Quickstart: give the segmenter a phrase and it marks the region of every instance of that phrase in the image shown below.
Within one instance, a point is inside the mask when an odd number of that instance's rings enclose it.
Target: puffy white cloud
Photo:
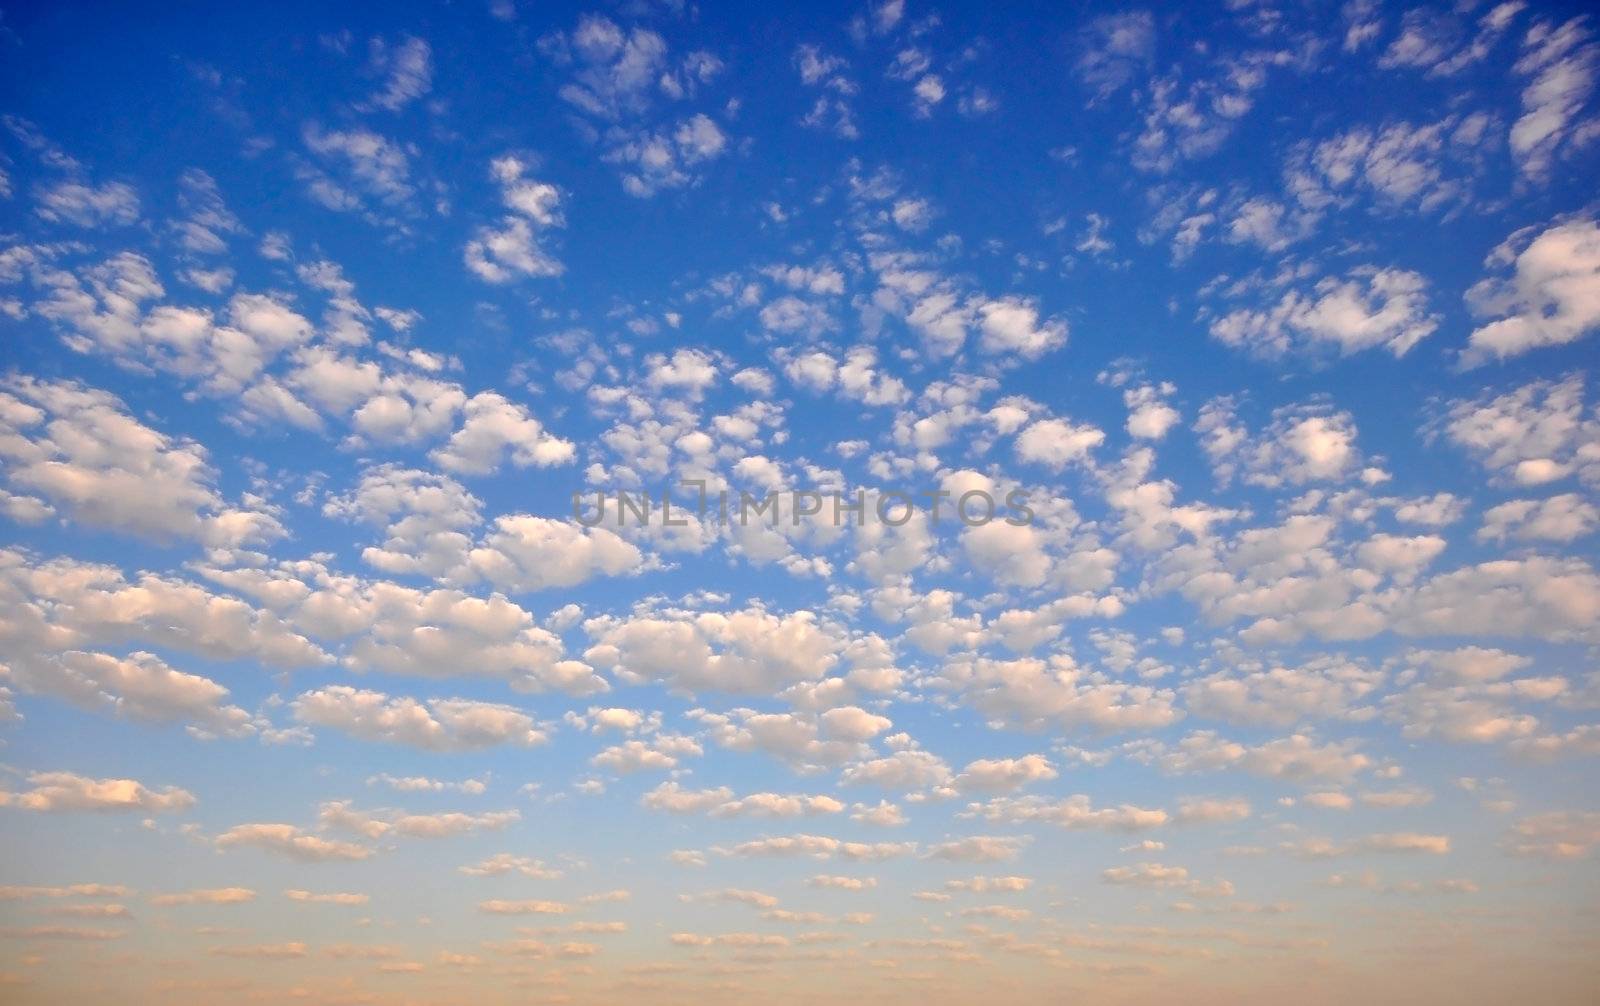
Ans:
[[[1600,577],[1587,563],[1576,559],[1563,560],[1540,556],[1490,561],[1431,576],[1396,600],[1391,627],[1405,635],[1464,635],[1527,636],[1557,639],[1592,638],[1600,613]]]
[[[313,121],[304,124],[301,137],[306,148],[340,177],[336,177],[309,163],[304,164],[301,176],[312,199],[328,209],[340,212],[360,212],[375,220],[386,219],[384,212],[412,215],[416,188],[411,176],[411,149],[370,130],[355,128],[348,130],[330,130]]]
[[[854,140],[859,134],[849,100],[857,91],[857,84],[840,72],[848,66],[842,58],[825,54],[814,45],[802,44],[797,49],[793,59],[803,85],[821,90],[809,111],[801,120],[802,125],[813,128],[829,129],[842,138]]]
[[[1189,881],[1189,874],[1187,869],[1183,867],[1167,866],[1159,863],[1142,862],[1132,866],[1114,867],[1102,871],[1102,879],[1110,884],[1157,887],[1185,886]]]
[[[1095,808],[1087,795],[1078,794],[1059,800],[1036,796],[1015,798],[999,797],[982,804],[971,805],[969,812],[993,822],[1048,822],[1069,830],[1097,830],[1131,832],[1159,827],[1170,821],[1170,815],[1164,810],[1124,804],[1114,807]]]
[[[1181,421],[1180,413],[1164,400],[1176,391],[1176,387],[1168,381],[1158,385],[1142,385],[1126,388],[1123,393],[1124,402],[1130,413],[1126,425],[1127,434],[1135,438],[1151,440],[1161,440],[1171,428]]]
[[[1444,855],[1452,851],[1449,836],[1408,832],[1368,834],[1351,842],[1340,843],[1314,838],[1288,844],[1286,848],[1304,858],[1321,859],[1364,853],[1387,853]]]
[[[432,49],[425,40],[407,35],[400,43],[391,45],[378,38],[372,39],[369,63],[371,69],[384,75],[382,87],[368,102],[371,106],[395,112],[426,95],[432,87]]]
[[[568,913],[572,908],[565,903],[534,899],[516,900],[495,899],[480,902],[478,906],[480,911],[491,914],[506,915],[558,915]]]
[[[1218,60],[1204,75],[1186,81],[1179,72],[1152,78],[1136,91],[1136,109],[1143,126],[1131,149],[1132,164],[1139,170],[1161,174],[1172,172],[1181,162],[1209,157],[1223,146],[1239,121],[1254,107],[1257,92],[1267,84],[1270,68],[1298,63],[1291,52],[1264,49]]]
[[[874,714],[855,706],[840,706],[824,711],[819,718],[822,728],[829,737],[848,742],[867,741],[893,726],[892,721],[886,717]]]
[[[791,684],[822,679],[837,662],[847,642],[836,629],[808,610],[779,615],[754,607],[730,612],[668,612],[636,615],[626,618],[602,616],[584,623],[594,643],[585,653],[586,660],[628,682],[659,681],[687,691],[709,690],[767,695]]]
[[[1073,463],[1087,463],[1093,450],[1105,441],[1105,432],[1089,424],[1076,424],[1064,419],[1042,419],[1029,424],[1016,438],[1015,447],[1018,460],[1040,464],[1054,471],[1059,471]]]
[[[703,754],[701,746],[691,738],[671,735],[659,735],[648,742],[631,740],[606,748],[589,761],[595,767],[621,774],[629,774],[641,771],[663,771],[675,768],[683,757]]]
[[[328,839],[306,833],[296,826],[280,823],[251,823],[234,826],[215,838],[214,843],[218,849],[225,850],[240,847],[257,847],[303,861],[311,862],[335,860],[364,860],[374,854],[370,848],[352,843]]]
[[[861,823],[881,827],[899,827],[908,823],[908,819],[899,806],[881,799],[877,805],[858,803],[852,806],[851,820]]]
[[[801,833],[793,835],[752,840],[729,847],[717,847],[712,850],[724,856],[745,857],[804,857],[816,859],[838,858],[861,861],[874,861],[910,855],[916,851],[916,844],[884,842],[868,843],[844,841],[835,838]]]
[[[1003,520],[992,520],[986,523],[965,528],[960,536],[963,549],[974,567],[992,577],[997,583],[1008,586],[1037,587],[1044,583],[1053,565],[1051,558],[1044,550],[1045,537],[1031,525],[1016,525]]]
[[[604,160],[623,165],[623,189],[636,197],[648,197],[663,189],[691,185],[699,182],[698,168],[726,153],[730,140],[709,116],[697,112],[655,128],[646,124],[658,99],[686,101],[722,71],[722,61],[707,51],[695,50],[674,61],[663,36],[645,28],[624,29],[602,15],[585,15],[571,33],[555,32],[541,40],[541,49],[559,64],[572,69],[572,79],[559,90],[561,98],[603,127]]]
[[[479,547],[472,549],[469,560],[475,572],[500,588],[519,593],[556,587],[570,587],[598,576],[614,576],[640,569],[645,559],[637,546],[602,527],[585,528],[571,521],[524,515],[499,517]]]
[[[1466,300],[1477,316],[1497,319],[1473,330],[1460,360],[1467,367],[1522,354],[1536,348],[1569,344],[1600,328],[1600,222],[1579,219],[1551,226],[1529,239],[1532,228],[1517,232],[1490,255],[1487,266],[1513,266],[1511,277],[1485,279],[1467,291]]]
[[[682,895],[684,901],[697,901],[720,902],[748,905],[760,909],[770,909],[775,907],[781,902],[777,897],[760,891],[738,888],[723,888],[725,889],[707,891],[696,895]]]
[[[1497,480],[1524,486],[1544,485],[1575,475],[1587,482],[1600,482],[1600,418],[1585,409],[1585,383],[1583,375],[1575,373],[1558,380],[1534,380],[1501,394],[1452,401],[1444,415],[1430,428],[1433,434],[1441,433],[1497,475]]]
[[[1047,758],[1038,754],[1030,754],[1018,758],[996,759],[980,759],[970,762],[954,780],[955,787],[964,792],[1011,792],[1033,783],[1057,778],[1058,773]]]
[[[501,853],[489,857],[478,863],[460,867],[458,872],[470,876],[479,877],[502,876],[513,872],[532,879],[556,879],[562,876],[561,871],[548,868],[542,862],[525,857],[515,856],[508,853]]]
[[[150,904],[156,907],[170,907],[200,904],[217,905],[250,903],[256,899],[257,893],[251,889],[239,887],[200,889],[161,895],[154,895],[149,898]]]
[[[1567,543],[1591,534],[1600,523],[1600,509],[1577,494],[1566,493],[1540,500],[1525,499],[1509,501],[1490,508],[1483,514],[1483,524],[1476,536],[1481,540],[1549,541]]]
[[[62,886],[0,886],[0,900],[10,901],[46,898],[125,898],[134,895],[134,890],[123,885],[92,883],[79,883]]]
[[[1300,721],[1326,717],[1350,717],[1359,701],[1375,694],[1384,683],[1384,675],[1359,663],[1332,657],[1315,659],[1299,667],[1265,666],[1245,667],[1232,671],[1221,671],[1192,680],[1181,689],[1186,709],[1193,715],[1240,725],[1289,727]]]
[[[70,223],[83,228],[131,225],[139,219],[140,202],[136,191],[126,183],[112,181],[97,186],[74,180],[62,180],[38,191],[35,213],[47,221]]]
[[[1596,845],[1600,845],[1600,812],[1555,811],[1523,818],[1510,829],[1504,843],[1506,849],[1516,855],[1533,856],[1556,860],[1586,857]]]
[[[1320,404],[1286,406],[1275,410],[1268,426],[1253,436],[1236,418],[1234,400],[1220,397],[1202,406],[1195,427],[1219,481],[1226,483],[1241,471],[1245,482],[1270,488],[1324,481],[1341,481],[1353,474],[1362,457],[1356,443],[1357,430],[1352,415]]]
[[[520,819],[520,812],[513,810],[470,814],[459,812],[420,814],[391,810],[365,811],[355,808],[345,801],[330,801],[320,805],[318,820],[321,828],[345,831],[371,839],[392,836],[433,839],[452,837],[474,832],[501,830]]]
[[[1001,660],[980,657],[953,661],[945,665],[938,677],[929,682],[934,689],[951,691],[983,714],[1029,727],[1052,725],[1083,728],[1097,732],[1156,729],[1174,723],[1183,715],[1176,709],[1173,691],[1128,683],[1084,671],[1068,657],[1058,655],[1048,659],[1028,658]]]
[[[1031,878],[1016,876],[975,876],[966,880],[947,880],[944,885],[948,890],[976,893],[1019,893],[1028,889],[1034,883]]]
[[[1149,65],[1154,54],[1156,37],[1154,16],[1146,10],[1097,17],[1081,30],[1078,42],[1079,53],[1072,69],[1084,84],[1095,92],[1094,101],[1102,101],[1129,83],[1137,73]]]
[[[877,878],[865,877],[867,878],[820,874],[808,879],[807,884],[813,887],[852,891],[870,890],[877,887]]]
[[[389,575],[416,573],[453,580],[469,575],[462,567],[473,544],[472,531],[481,523],[481,502],[458,482],[448,476],[387,464],[365,469],[356,487],[345,495],[332,497],[323,507],[324,514],[349,519],[384,529],[386,538],[381,545],[365,547],[361,558],[371,566]]]
[[[136,650],[122,658],[103,653],[69,650],[60,654],[17,655],[9,666],[0,665],[0,673],[30,693],[54,695],[85,708],[105,711],[145,723],[185,723],[199,736],[239,736],[256,729],[251,717],[242,709],[226,702],[230,690],[210,679],[176,670],[153,654]]]
[[[1243,798],[1224,798],[1182,797],[1173,819],[1180,824],[1202,824],[1235,822],[1248,818],[1252,810],[1249,801]]]
[[[1586,141],[1588,130],[1578,118],[1593,92],[1600,61],[1600,46],[1595,45],[1584,18],[1573,18],[1559,25],[1547,20],[1537,21],[1523,39],[1523,54],[1513,67],[1517,74],[1531,78],[1522,93],[1523,112],[1511,129],[1509,143],[1523,174],[1538,180],[1550,174],[1555,157]]]
[[[641,568],[645,559],[637,547],[604,528],[585,528],[570,521],[520,514],[500,516],[480,540],[473,535],[481,521],[480,502],[452,478],[390,465],[369,469],[354,492],[329,501],[323,512],[348,517],[384,528],[387,538],[382,544],[363,550],[363,560],[389,574],[422,573],[456,585],[488,580],[497,587],[518,592],[572,586],[598,575],[617,575]]]
[[[287,889],[283,893],[286,898],[295,902],[313,904],[327,904],[350,907],[364,906],[370,902],[370,896],[362,893],[338,892],[319,893],[300,889]]]
[[[784,371],[791,381],[816,392],[826,392],[836,389],[843,396],[870,406],[899,405],[911,396],[903,383],[879,367],[875,350],[867,346],[858,346],[849,350],[842,361],[822,350],[814,350],[791,357],[784,364]]]
[[[1473,182],[1482,172],[1482,153],[1502,124],[1490,112],[1479,111],[1451,115],[1432,123],[1394,121],[1375,128],[1360,125],[1318,143],[1300,143],[1292,153],[1286,171],[1287,188],[1312,223],[1325,208],[1353,206],[1359,194],[1371,194],[1377,211],[1458,212],[1471,196]]]
[[[651,132],[642,132],[626,138],[608,152],[605,159],[625,166],[622,178],[624,190],[637,197],[647,198],[664,189],[683,187],[699,181],[698,167],[725,154],[729,140],[714,120],[702,113],[696,113],[668,128]]]
[[[1319,281],[1309,294],[1290,289],[1277,304],[1259,312],[1241,308],[1211,322],[1210,334],[1223,344],[1276,358],[1294,350],[1313,352],[1326,346],[1343,356],[1379,347],[1400,358],[1438,328],[1439,316],[1428,313],[1425,278],[1408,270],[1365,267],[1352,270],[1344,279],[1329,277]]]
[[[133,779],[96,779],[64,771],[30,773],[27,777],[30,788],[20,792],[0,792],[0,805],[46,813],[84,811],[102,812],[181,813],[193,807],[198,800],[187,790],[174,786],[152,789]]]
[[[507,705],[456,698],[419,700],[339,685],[334,685],[303,693],[290,704],[295,719],[306,724],[339,730],[361,739],[405,745],[433,751],[473,750],[501,745],[532,746],[546,742],[547,736],[525,712]]]
[[[507,453],[511,463],[518,468],[544,468],[570,463],[576,454],[572,442],[553,435],[521,405],[492,392],[483,392],[466,399],[462,407],[464,419],[462,426],[431,456],[440,466],[456,474],[477,475],[494,473]]]
[[[689,715],[709,728],[709,736],[721,747],[738,751],[760,751],[773,755],[801,772],[824,766],[836,766],[867,751],[863,742],[875,733],[887,728],[888,721],[852,707],[841,707],[845,714],[830,717],[831,710],[819,716],[797,713],[761,713],[741,707],[722,714],[693,709]],[[845,685],[846,679],[828,679]]]
[[[358,672],[375,671],[432,678],[475,676],[505,679],[518,691],[533,692],[556,689],[583,696],[610,688],[586,663],[565,658],[560,636],[537,625],[532,614],[500,594],[480,598],[458,590],[419,590],[388,581],[373,581],[332,573],[316,562],[306,561],[266,569],[201,567],[207,578],[260,600],[284,620],[317,637],[341,641],[342,664]]]
[[[980,333],[979,347],[981,351],[994,354],[1014,354],[1024,359],[1033,360],[1066,344],[1069,329],[1064,321],[1052,319],[1041,321],[1037,303],[1026,299],[1013,296],[981,302],[977,307],[978,328]]]
[[[729,787],[699,790],[685,790],[676,781],[668,781],[660,784],[641,798],[641,805],[650,809],[679,814],[708,812],[731,802],[735,795]]]
[[[481,226],[464,248],[464,261],[470,271],[486,282],[500,284],[522,277],[548,277],[562,275],[565,266],[545,249],[546,231],[566,226],[562,211],[563,194],[556,186],[527,177],[529,166],[516,156],[506,155],[491,161],[491,175],[501,188],[502,200],[508,211],[502,218],[499,226]]]
[[[6,461],[5,481],[15,489],[41,494],[74,520],[90,526],[106,527],[159,541],[188,540],[205,546],[230,547],[271,540],[285,533],[274,514],[262,504],[253,508],[229,507],[214,486],[214,475],[203,448],[192,442],[177,441],[131,417],[114,396],[79,384],[13,376],[0,381],[0,457]]]
[[[1600,754],[1600,725],[1586,724],[1563,733],[1546,734],[1513,740],[1506,747],[1513,756],[1529,762],[1544,763],[1571,757],[1592,757]]]
[[[217,946],[210,948],[208,952],[214,956],[251,960],[299,960],[308,956],[309,950],[305,943],[296,941],[276,944],[232,945]]]
[[[919,336],[926,351],[941,359],[961,350],[970,332],[978,332],[977,351],[1004,359],[1034,360],[1067,344],[1068,324],[1058,317],[1043,317],[1037,300],[1016,295],[992,296],[971,290],[965,283],[932,270],[932,258],[905,251],[883,251],[872,254],[869,261],[880,283],[873,300],[876,306],[903,320],[909,328]]]
[[[1026,836],[984,836],[980,835],[957,839],[937,844],[929,849],[926,854],[927,858],[956,862],[997,862],[1015,860],[1032,839]]]
[[[1296,734],[1252,746],[1227,740],[1210,731],[1196,731],[1170,747],[1156,743],[1150,750],[1150,757],[1161,770],[1175,773],[1208,772],[1237,769],[1262,777],[1309,784],[1347,781],[1373,765],[1372,760],[1357,750],[1357,743],[1352,741],[1319,743],[1310,735]]]
[[[748,952],[759,948],[785,948],[791,945],[789,938],[779,934],[767,934],[736,932],[709,936],[687,933],[673,933],[669,939],[672,945],[694,947],[727,946],[741,949]]]
[[[313,666],[327,662],[326,655],[269,610],[259,609],[237,599],[217,594],[187,581],[145,574],[130,583],[116,567],[64,559],[36,562],[18,551],[0,551],[0,582],[8,601],[4,627],[12,644],[54,650],[127,641],[139,641],[215,660],[255,659],[274,667]]]
[[[863,761],[847,767],[839,776],[843,785],[870,785],[893,790],[914,790],[945,786],[951,779],[951,772],[944,760],[929,752],[915,749],[904,749],[892,753],[884,757]]]
[[[790,794],[759,792],[728,800],[709,809],[711,817],[760,817],[785,818],[840,813],[845,809],[844,803],[826,795]]]
[[[130,584],[116,568],[64,560],[37,562],[20,553],[0,551],[0,637],[7,651],[0,678],[30,693],[51,695],[84,707],[150,723],[186,723],[197,736],[238,736],[258,730],[259,722],[228,700],[229,690],[211,679],[174,668],[162,658],[138,648],[120,656],[104,649],[142,644],[216,661],[250,659],[278,668],[322,665],[332,658],[272,613],[183,581],[147,574]]]

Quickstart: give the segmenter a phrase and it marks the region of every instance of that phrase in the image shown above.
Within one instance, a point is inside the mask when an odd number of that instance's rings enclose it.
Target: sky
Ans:
[[[1600,531],[1600,21],[1577,3],[1107,5],[553,3],[134,5],[0,1],[0,999],[8,1003],[1056,1003],[1592,1002],[1598,983]]]

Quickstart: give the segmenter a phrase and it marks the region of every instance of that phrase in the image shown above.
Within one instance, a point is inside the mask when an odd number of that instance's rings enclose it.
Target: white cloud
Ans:
[[[35,210],[38,215],[48,221],[70,223],[83,228],[97,228],[103,226],[127,226],[137,222],[141,203],[135,190],[123,182],[110,182],[97,186],[65,179],[39,191]]]
[[[575,455],[574,445],[569,441],[552,435],[521,405],[492,392],[482,392],[469,398],[463,404],[464,424],[432,456],[442,467],[459,474],[488,474],[497,470],[503,454],[508,453],[511,463],[518,468],[534,467],[543,468],[569,463]]]
[[[1088,463],[1092,450],[1104,442],[1105,432],[1089,424],[1078,424],[1062,419],[1043,419],[1031,423],[1017,436],[1015,446],[1018,458],[1023,461],[1037,463],[1058,472],[1072,463]]]
[[[793,835],[752,840],[729,847],[715,847],[713,851],[725,856],[740,857],[803,857],[815,859],[839,858],[860,861],[874,861],[911,855],[916,851],[916,844],[884,842],[869,843],[845,841],[830,837],[802,833]]]
[[[20,792],[0,792],[0,805],[47,813],[84,811],[97,812],[179,813],[189,810],[197,803],[195,796],[187,790],[174,786],[152,789],[133,779],[96,779],[64,771],[30,773],[27,778],[30,788]]]
[[[182,892],[151,896],[149,900],[151,905],[158,907],[170,907],[201,904],[215,905],[242,904],[255,901],[257,894],[254,890],[240,887],[198,889]]]
[[[1439,316],[1428,312],[1426,280],[1421,274],[1406,270],[1365,267],[1351,270],[1343,280],[1331,276],[1318,282],[1309,294],[1289,289],[1275,305],[1259,312],[1241,308],[1211,322],[1209,330],[1213,338],[1229,346],[1269,357],[1280,357],[1291,351],[1315,352],[1325,346],[1343,356],[1379,347],[1396,357],[1403,356],[1438,328]]]
[[[501,188],[502,200],[509,212],[501,218],[500,226],[481,226],[465,247],[464,260],[469,270],[485,282],[500,284],[521,277],[554,277],[564,273],[564,265],[544,248],[548,231],[565,227],[562,192],[554,185],[528,178],[529,165],[515,155],[506,155],[491,161],[491,175]]]
[[[1586,416],[1584,375],[1573,373],[1560,380],[1533,380],[1505,393],[1452,401],[1435,428],[1493,472],[1498,480],[1524,486],[1544,485],[1576,475],[1587,482],[1600,481],[1600,420],[1592,412]]]
[[[698,743],[687,737],[668,735],[659,735],[649,741],[629,740],[605,749],[589,760],[591,765],[622,775],[643,771],[663,771],[676,768],[681,758],[700,755],[704,752]]]
[[[505,744],[526,747],[545,743],[547,736],[526,713],[507,705],[456,698],[420,701],[409,697],[390,697],[383,693],[334,685],[303,693],[290,704],[294,717],[301,723],[339,730],[361,739],[405,745],[432,751],[455,751],[481,749]]]
[[[1355,473],[1362,459],[1356,444],[1357,432],[1352,414],[1317,404],[1285,406],[1274,410],[1271,423],[1254,436],[1237,420],[1232,399],[1214,399],[1201,408],[1195,427],[1219,481],[1226,483],[1241,471],[1245,482],[1270,488],[1324,481],[1343,481]]]
[[[1068,325],[1063,321],[1052,319],[1041,321],[1037,304],[1026,299],[1013,296],[978,303],[977,317],[980,334],[979,347],[981,351],[994,354],[1015,354],[1023,359],[1032,360],[1065,345],[1068,337]]]
[[[201,567],[204,576],[262,601],[286,621],[315,636],[341,641],[342,665],[358,672],[378,671],[429,678],[472,676],[504,679],[516,690],[530,693],[556,688],[578,696],[606,691],[610,687],[585,663],[565,658],[561,637],[537,624],[532,613],[497,593],[482,598],[455,589],[419,590],[393,582],[333,573],[315,562],[305,561],[267,569]]]
[[[1114,807],[1094,808],[1088,796],[1079,794],[1058,800],[1036,796],[995,798],[984,804],[972,804],[968,811],[992,822],[1048,822],[1069,830],[1100,830],[1122,832],[1133,832],[1160,827],[1170,821],[1170,815],[1164,810],[1124,804]]]
[[[1526,817],[1516,823],[1505,837],[1505,847],[1515,855],[1539,857],[1554,860],[1585,858],[1595,846],[1600,845],[1600,814],[1592,812],[1556,811]]]
[[[1523,41],[1524,53],[1512,68],[1517,74],[1531,78],[1521,95],[1523,112],[1510,131],[1510,146],[1523,174],[1539,181],[1551,173],[1556,156],[1566,154],[1593,137],[1590,127],[1578,119],[1594,91],[1600,48],[1593,43],[1584,18],[1575,17],[1558,26],[1549,21],[1539,21],[1530,28]]]
[[[1490,508],[1483,513],[1483,524],[1476,536],[1482,540],[1550,541],[1568,543],[1591,534],[1600,524],[1600,509],[1575,493],[1565,493],[1539,500],[1528,499],[1512,500]]]
[[[1012,759],[979,759],[969,763],[954,780],[955,787],[964,792],[1011,792],[1033,783],[1057,778],[1058,773],[1047,758],[1036,753]]]
[[[1373,765],[1372,760],[1357,750],[1357,743],[1350,741],[1320,743],[1309,735],[1297,734],[1252,746],[1226,740],[1210,730],[1190,733],[1170,749],[1160,744],[1153,748],[1152,760],[1165,771],[1176,773],[1209,772],[1237,769],[1262,777],[1309,784],[1347,781]]]
[[[601,616],[584,623],[594,643],[585,653],[586,660],[628,682],[658,681],[689,691],[713,690],[740,693],[769,694],[791,684],[822,679],[837,662],[846,641],[810,610],[778,615],[756,607],[726,612],[667,612],[623,618]]]
[[[584,528],[570,521],[523,515],[499,517],[479,547],[472,549],[469,560],[475,572],[497,587],[519,593],[550,588],[574,586],[598,576],[615,576],[640,570],[645,559],[637,547],[604,527]]]
[[[1188,869],[1182,867],[1167,866],[1158,863],[1142,862],[1133,866],[1113,867],[1102,871],[1102,879],[1110,884],[1156,887],[1185,886],[1189,881]]]
[[[214,844],[220,851],[240,847],[253,847],[265,849],[300,861],[311,862],[339,860],[365,860],[373,854],[371,848],[353,843],[327,839],[304,832],[294,825],[278,823],[253,823],[234,826],[215,838]]]
[[[203,448],[193,442],[177,441],[131,417],[113,395],[77,384],[13,376],[0,383],[0,458],[6,459],[5,479],[13,488],[41,494],[75,520],[90,526],[110,528],[161,541],[186,540],[211,547],[233,547],[270,540],[285,533],[275,515],[261,503],[252,508],[228,506],[214,486],[215,477]]]
[[[951,779],[951,772],[944,760],[927,751],[909,749],[894,752],[884,757],[863,761],[847,767],[839,776],[842,785],[870,785],[893,790],[914,790],[945,786]]]
[[[1181,718],[1173,691],[1128,683],[1084,671],[1068,657],[1058,655],[1049,659],[1028,658],[1001,660],[981,657],[951,661],[930,684],[934,688],[959,694],[964,702],[987,715],[1031,728],[1055,724],[1105,733],[1126,730],[1147,730],[1169,725]]]
[[[957,862],[974,862],[979,863],[1009,861],[1016,859],[1032,839],[1026,836],[971,836],[936,844],[927,851],[926,858]]]
[[[1487,266],[1514,266],[1509,278],[1492,277],[1479,282],[1467,291],[1466,300],[1476,316],[1496,319],[1473,330],[1460,360],[1464,367],[1473,367],[1494,359],[1502,360],[1538,348],[1570,344],[1600,328],[1600,223],[1580,219],[1549,227],[1530,239],[1533,227],[1513,235],[1488,258]]]
[[[302,139],[307,149],[332,167],[342,177],[337,179],[313,167],[308,168],[304,178],[310,197],[326,208],[341,212],[369,211],[369,199],[390,210],[409,215],[416,192],[411,176],[410,154],[406,148],[372,131],[358,128],[343,131],[327,129],[315,121],[306,123],[302,131]]]
[[[369,68],[384,75],[383,87],[367,102],[372,106],[392,112],[396,112],[427,94],[431,88],[433,71],[431,48],[427,41],[407,35],[400,43],[391,45],[378,38],[372,40]]]

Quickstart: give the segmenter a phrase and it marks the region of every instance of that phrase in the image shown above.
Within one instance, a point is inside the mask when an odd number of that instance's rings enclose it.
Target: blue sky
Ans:
[[[795,13],[654,4],[570,6],[493,3],[152,11],[69,4],[0,6],[0,824],[0,983],[15,1002],[96,1002],[116,988],[151,1001],[523,1002],[877,1000],[1275,1001],[1314,968],[1321,998],[1580,1002],[1594,985],[1595,806],[1600,410],[1591,374],[1600,310],[1595,22],[1577,4],[1229,5],[1180,11],[1101,5],[813,5]],[[831,520],[636,526],[575,521],[572,494],[674,493],[695,478],[730,494],[1019,493],[1032,522]]]

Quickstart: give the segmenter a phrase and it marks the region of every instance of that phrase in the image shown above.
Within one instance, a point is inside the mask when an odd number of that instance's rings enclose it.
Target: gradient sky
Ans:
[[[809,4],[787,11],[664,4],[115,5],[0,2],[0,999],[7,1003],[966,1003],[1593,1002],[1598,988],[1600,654],[1600,357],[1600,25],[1577,4],[1228,3],[1167,10],[1088,4]],[[737,492],[1020,493],[1032,523],[831,519],[583,525],[572,495],[669,490],[687,478]]]

